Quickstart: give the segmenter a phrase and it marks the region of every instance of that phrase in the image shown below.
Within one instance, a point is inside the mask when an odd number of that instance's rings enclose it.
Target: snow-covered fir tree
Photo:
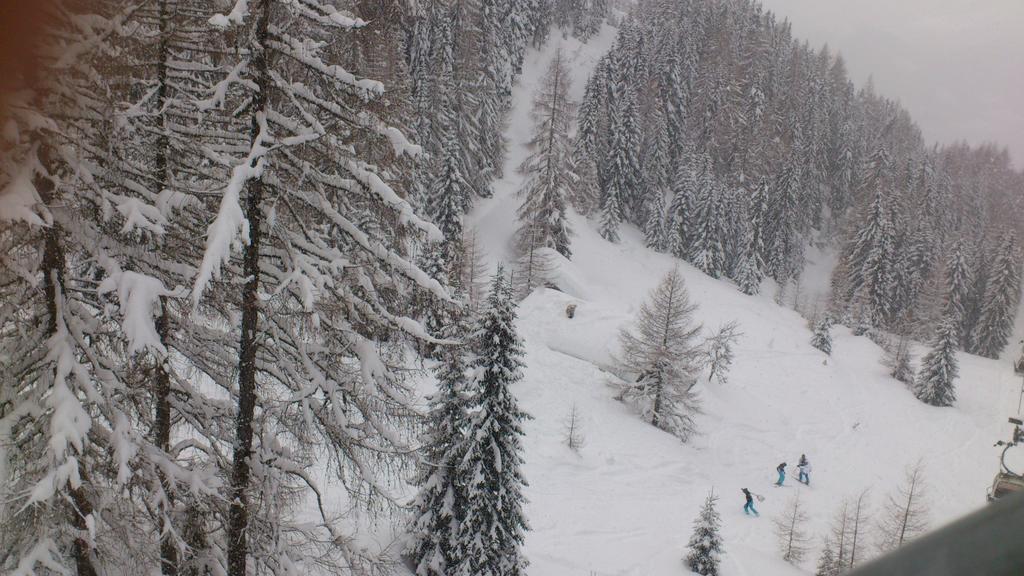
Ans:
[[[434,80],[440,93],[436,98],[437,113],[432,120],[433,134],[437,148],[438,160],[432,172],[433,176],[426,189],[426,197],[423,202],[426,213],[444,236],[440,244],[440,254],[432,257],[440,259],[446,278],[456,279],[462,264],[460,260],[463,235],[462,217],[469,205],[473,191],[465,176],[467,172],[458,127],[458,119],[460,112],[456,107],[454,96],[457,85],[455,81],[454,25],[450,17],[444,17],[434,25],[435,40],[438,44],[433,54],[437,58],[438,78]]]
[[[522,379],[523,345],[514,325],[516,316],[512,287],[500,266],[494,277],[486,307],[480,314],[470,340],[473,355],[466,407],[470,415],[460,452],[462,456],[456,474],[463,479],[467,505],[453,538],[454,555],[460,559],[457,570],[448,573],[458,576],[522,576],[528,563],[521,550],[525,532],[529,527],[523,511],[525,479],[521,473],[523,424],[530,417],[519,408],[511,388]]]
[[[718,576],[723,544],[720,532],[721,519],[716,507],[718,498],[711,492],[707,497],[698,516],[695,520],[693,531],[687,546],[689,550],[686,560],[686,564],[692,572],[705,576]]]
[[[519,230],[519,248],[522,252],[516,261],[511,280],[517,301],[524,299],[532,293],[535,289],[553,284],[556,265],[554,260],[559,257],[558,253],[542,245],[541,240],[543,232],[540,226],[534,226],[529,228]]]
[[[583,416],[574,402],[568,414],[563,421],[563,437],[566,445],[571,451],[578,452],[586,445],[585,432],[583,426]]]
[[[621,397],[638,408],[643,418],[659,428],[675,435],[685,442],[696,430],[694,417],[699,411],[699,404],[693,388],[700,368],[701,349],[695,340],[702,327],[694,321],[693,315],[697,308],[691,302],[679,270],[672,270],[663,279],[641,306],[634,327],[621,331],[622,362],[633,381],[623,383]]]
[[[571,78],[564,56],[559,49],[552,60],[541,85],[534,97],[532,113],[535,125],[533,135],[527,145],[531,152],[519,169],[524,175],[524,184],[520,192],[524,199],[517,213],[521,225],[517,233],[520,252],[539,248],[552,248],[567,258],[571,256],[570,243],[571,232],[566,220],[567,197],[576,177],[571,171],[569,131],[573,121],[575,105],[567,96]]]
[[[832,320],[827,315],[815,324],[811,341],[811,345],[825,353],[827,355],[831,355],[832,351],[832,339],[831,334]]]
[[[738,322],[730,321],[720,327],[718,331],[706,339],[702,346],[705,356],[705,362],[709,370],[708,381],[715,381],[721,385],[727,384],[728,378],[728,373],[734,359],[734,346],[742,334],[739,330]]]
[[[697,172],[695,170],[693,155],[684,154],[673,173],[672,200],[668,209],[668,216],[666,225],[668,229],[670,253],[680,258],[688,259],[693,241],[695,224],[693,220],[699,185]]]
[[[464,232],[461,261],[462,265],[461,275],[457,284],[465,297],[468,308],[473,314],[477,311],[486,299],[487,287],[488,282],[485,255],[477,229],[469,229]]]
[[[958,346],[967,335],[964,329],[969,296],[973,279],[972,271],[967,260],[967,246],[963,240],[957,240],[951,247],[945,268],[945,296],[944,317],[955,318],[956,338]]]
[[[710,157],[703,155],[699,160],[700,166],[697,184],[698,191],[693,207],[691,225],[689,261],[706,274],[714,278],[722,276],[726,271],[725,220],[726,216],[724,192],[723,185],[714,178]]]
[[[986,287],[978,321],[973,327],[969,349],[972,353],[991,358],[997,358],[1007,344],[1017,312],[1020,295],[1020,255],[1013,233],[1007,232],[1001,242],[987,278]]]
[[[874,193],[873,199],[866,209],[862,227],[856,231],[845,256],[844,267],[848,274],[843,289],[843,298],[853,306],[863,306],[868,313],[868,322],[873,325],[883,325],[892,317],[892,290],[893,284],[892,271],[895,254],[893,243],[894,231],[884,188],[878,188]]]
[[[427,427],[414,484],[420,488],[413,506],[414,513],[411,529],[412,542],[410,552],[417,576],[443,576],[455,573],[464,559],[456,554],[454,537],[467,505],[466,487],[471,479],[459,476],[465,441],[465,434],[470,415],[467,410],[468,396],[468,367],[472,362],[465,344],[443,346],[440,352],[441,362],[436,372],[439,387],[430,400]],[[447,332],[450,337],[462,337],[467,327],[466,314],[465,310],[459,317],[464,320],[452,324]]]
[[[179,112],[189,93],[166,77],[171,29],[195,23],[196,13],[172,16],[165,1],[140,14],[139,4],[54,2],[47,23],[23,54],[14,96],[4,94],[4,155],[0,165],[0,248],[6,256],[0,271],[0,438],[0,549],[0,572],[44,570],[88,575],[129,570],[133,555],[153,560],[146,567],[166,571],[193,564],[191,554],[178,554],[177,507],[214,496],[215,474],[199,474],[170,452],[174,420],[190,419],[197,447],[225,439],[210,431],[218,414],[206,397],[197,395],[170,358],[189,345],[171,342],[170,335],[182,315],[172,287],[184,280],[183,264],[196,248],[179,225],[184,212],[195,207],[182,191],[195,191],[202,176],[179,181],[177,190],[162,189],[183,164],[196,160],[200,137],[189,144],[180,137],[191,128],[188,121],[165,127],[166,117]],[[225,351],[218,342],[208,348],[212,356]],[[189,401],[172,408],[171,394]],[[149,510],[142,509],[141,494],[151,498]],[[137,32],[135,36],[117,33],[121,26]],[[199,61],[208,53],[198,48],[194,56]],[[185,33],[174,35],[177,42],[188,41]]]
[[[635,119],[633,88],[629,84],[615,86],[611,91],[614,97],[610,99],[608,106],[612,111],[609,124],[610,140],[607,146],[606,156],[598,168],[604,172],[600,178],[601,186],[600,199],[601,235],[608,241],[617,242],[619,237],[618,232],[620,223],[632,214],[631,210],[637,207],[638,186],[637,159],[638,136],[632,129]]]
[[[210,19],[210,24],[240,39],[245,48],[235,51],[222,79],[212,89],[210,109],[240,110],[247,124],[240,142],[224,160],[234,168],[215,196],[204,198],[214,210],[207,227],[206,248],[196,270],[190,299],[196,307],[217,298],[220,319],[238,343],[234,380],[239,395],[233,408],[234,438],[222,522],[227,549],[226,572],[232,576],[289,565],[316,554],[318,563],[340,571],[365,572],[382,561],[344,537],[332,521],[298,524],[287,511],[300,495],[320,492],[314,480],[293,474],[311,463],[314,452],[293,447],[317,446],[331,454],[333,470],[346,478],[346,487],[368,499],[397,505],[384,488],[410,450],[406,442],[414,410],[400,370],[405,343],[432,341],[420,324],[404,316],[406,299],[383,294],[409,294],[414,286],[432,293],[440,302],[450,301],[445,288],[403,257],[403,239],[442,240],[438,228],[418,217],[375,168],[357,156],[360,140],[381,138],[397,156],[420,151],[366,105],[384,94],[380,83],[352,75],[334,64],[346,45],[336,40],[365,23],[324,3],[285,4],[264,0]],[[316,552],[324,538],[338,544],[326,555]],[[289,547],[278,544],[281,533],[289,534]],[[288,399],[268,403],[267,396]]]
[[[955,318],[945,318],[938,327],[934,337],[931,350],[923,357],[914,384],[914,393],[917,398],[930,405],[944,407],[953,405],[956,399],[955,381],[958,376],[958,361],[956,357],[957,345],[957,330]]]
[[[652,204],[648,209],[649,213],[643,228],[646,246],[659,252],[664,252],[668,250],[669,246],[669,241],[666,226],[666,211],[667,209],[663,192],[659,190],[654,190]]]
[[[815,576],[838,576],[840,572],[837,561],[833,540],[825,537],[822,549],[816,567]]]
[[[668,250],[668,239],[666,226],[667,212],[666,196],[671,189],[669,152],[670,146],[667,123],[662,107],[656,104],[651,116],[645,124],[644,153],[645,160],[644,183],[647,199],[647,215],[642,224],[647,247],[662,252]]]
[[[886,339],[883,346],[883,357],[882,362],[889,370],[889,374],[895,379],[911,386],[914,381],[914,370],[911,357],[910,340],[907,327],[897,324],[896,333],[893,337]]]

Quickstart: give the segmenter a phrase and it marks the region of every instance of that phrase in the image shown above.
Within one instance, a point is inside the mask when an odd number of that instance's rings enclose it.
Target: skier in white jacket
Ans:
[[[798,476],[798,481],[805,484],[805,485],[809,485],[809,475],[811,470],[811,466],[807,460],[806,455],[802,454],[799,461],[798,466],[799,475]]]

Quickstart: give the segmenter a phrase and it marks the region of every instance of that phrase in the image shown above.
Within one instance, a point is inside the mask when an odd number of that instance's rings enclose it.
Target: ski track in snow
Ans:
[[[939,409],[921,404],[879,364],[881,350],[865,337],[854,337],[842,326],[833,329],[834,356],[828,357],[810,346],[811,332],[798,314],[772,302],[770,281],[758,297],[744,296],[728,282],[712,279],[679,260],[645,249],[640,231],[624,225],[621,244],[605,243],[586,219],[572,214],[574,259],[559,270],[566,292],[540,290],[521,303],[519,325],[528,353],[525,379],[516,392],[523,407],[536,418],[526,425],[527,514],[532,527],[525,544],[530,576],[676,575],[687,572],[682,562],[695,517],[709,489],[718,494],[724,541],[723,576],[782,576],[811,573],[821,538],[841,500],[871,488],[871,504],[878,507],[902,480],[905,466],[924,460],[934,527],[985,504],[985,491],[998,467],[995,441],[1009,435],[1006,419],[1016,408],[1019,383],[1006,359],[1000,362],[962,355],[957,408]],[[711,330],[730,320],[738,320],[742,333],[727,385],[699,384],[705,412],[697,421],[703,434],[686,445],[641,421],[627,406],[613,399],[612,376],[619,329],[628,324],[648,292],[673,265],[681,269],[704,326]],[[569,57],[573,79],[571,96],[579,102],[587,76],[614,40],[615,29],[608,26],[586,45],[553,31],[545,47],[528,52],[520,82],[514,87],[504,177],[494,183],[494,197],[480,202],[467,222],[476,227],[493,266],[510,260],[508,241],[514,229],[520,176],[515,169],[524,158],[531,125],[529,113],[534,90],[559,44]],[[771,521],[799,489],[808,508],[814,548],[800,568],[785,564],[777,553]],[[792,472],[801,453],[806,453],[813,465],[811,488],[795,487],[795,475],[788,476],[786,490],[772,490],[777,463],[787,461]],[[577,455],[563,444],[563,421],[574,403],[580,411],[586,444]],[[758,519],[743,516],[742,486],[765,496]],[[830,272],[829,255],[820,253],[808,287],[819,293]],[[575,319],[564,317],[568,303],[578,303]],[[918,359],[925,349],[918,344],[913,352]]]

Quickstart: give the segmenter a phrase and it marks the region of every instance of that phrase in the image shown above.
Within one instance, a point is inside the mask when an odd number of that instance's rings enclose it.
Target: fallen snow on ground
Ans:
[[[773,288],[758,296],[745,296],[727,282],[708,278],[687,264],[645,248],[640,232],[625,226],[620,244],[605,243],[586,219],[573,214],[573,260],[559,264],[561,291],[540,290],[521,303],[519,325],[528,353],[526,378],[515,391],[523,407],[536,418],[526,425],[527,512],[532,525],[526,542],[530,576],[615,575],[667,576],[687,573],[682,561],[693,521],[709,489],[719,495],[725,545],[723,576],[781,576],[806,573],[783,562],[777,552],[771,521],[798,489],[792,477],[782,489],[773,487],[776,465],[785,460],[793,471],[801,452],[813,463],[812,487],[799,489],[808,509],[815,548],[800,568],[810,571],[829,522],[841,500],[870,488],[873,507],[902,481],[904,468],[921,458],[926,468],[933,525],[941,524],[985,504],[985,491],[998,465],[994,440],[1010,436],[1005,417],[1016,410],[1019,381],[1008,364],[962,354],[957,407],[941,409],[923,405],[900,383],[888,378],[875,343],[835,327],[832,358],[809,346],[811,334],[802,316],[773,302]],[[727,385],[700,383],[705,414],[698,419],[703,435],[685,444],[639,420],[625,405],[616,401],[611,387],[619,330],[630,322],[646,295],[671,267],[680,267],[707,331],[735,319],[743,332]],[[554,34],[542,50],[529,52],[521,82],[516,88],[508,132],[509,148],[505,176],[495,184],[495,197],[481,203],[471,217],[495,264],[509,258],[507,244],[514,227],[520,176],[513,170],[522,160],[530,130],[529,107],[535,87],[559,44],[569,56],[574,77],[573,97],[579,100],[588,73],[613,40],[615,29],[608,27],[587,45]],[[577,455],[563,444],[563,424],[574,403],[583,419],[586,445]],[[742,486],[765,496],[758,519],[743,516]],[[575,319],[568,319],[563,311],[569,302],[578,304]],[[819,263],[821,274],[827,274],[828,263]]]

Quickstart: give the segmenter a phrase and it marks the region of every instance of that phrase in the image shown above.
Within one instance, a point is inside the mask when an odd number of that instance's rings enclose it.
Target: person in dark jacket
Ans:
[[[745,496],[746,500],[745,504],[744,509],[745,514],[750,515],[759,516],[758,511],[754,507],[754,503],[753,496],[750,491],[746,487],[741,489]]]
[[[779,475],[778,481],[774,484],[777,486],[783,486],[786,474],[785,470],[787,465],[784,461],[776,469]]]

